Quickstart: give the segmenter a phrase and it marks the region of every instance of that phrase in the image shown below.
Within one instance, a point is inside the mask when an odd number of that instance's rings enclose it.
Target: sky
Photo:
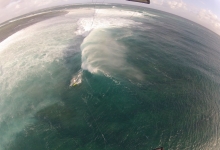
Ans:
[[[137,5],[147,7],[164,11],[183,17],[193,21],[202,25],[216,33],[220,35],[220,0],[151,0],[151,5],[143,4],[139,3],[129,2],[125,0],[0,0],[0,23],[4,22],[15,17],[41,9],[56,6],[72,4],[81,3],[119,3],[124,4]]]

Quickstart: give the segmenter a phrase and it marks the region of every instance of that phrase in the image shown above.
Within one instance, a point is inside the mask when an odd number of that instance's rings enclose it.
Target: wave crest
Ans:
[[[112,76],[116,75],[120,75],[128,77],[128,79],[142,79],[142,77],[141,72],[136,69],[130,64],[126,61],[126,56],[127,48],[122,44],[118,42],[115,38],[111,36],[111,32],[108,30],[101,29],[98,29],[94,30],[86,37],[81,45],[82,55],[82,66],[81,64],[82,69],[87,70],[92,73],[97,74],[109,74]]]

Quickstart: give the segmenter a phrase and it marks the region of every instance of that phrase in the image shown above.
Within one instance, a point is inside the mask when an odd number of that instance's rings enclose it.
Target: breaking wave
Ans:
[[[97,29],[95,30],[94,30],[86,37],[81,45],[82,55],[82,69],[87,70],[92,73],[98,74],[102,73],[103,74],[107,74],[113,76],[119,74],[127,76],[132,79],[142,79],[142,76],[140,72],[130,64],[127,61],[126,55],[127,49],[124,45],[120,43],[113,37],[112,36],[109,30],[105,29]]]
[[[108,76],[113,76],[117,74],[126,75],[131,79],[136,79],[141,80],[142,76],[140,72],[127,62],[126,57],[127,48],[123,44],[118,41],[118,39],[124,37],[131,36],[130,32],[125,33],[119,37],[116,37],[112,35],[110,30],[124,28],[132,28],[141,25],[142,23],[133,21],[129,17],[132,15],[136,17],[141,17],[142,15],[141,13],[130,11],[122,11],[118,10],[108,11],[104,9],[96,9],[94,15],[95,17],[80,18],[77,23],[78,27],[75,33],[77,35],[84,36],[85,38],[81,45],[82,57],[82,64],[81,66],[83,70],[87,70],[92,73],[99,74],[101,73]],[[116,14],[120,14],[117,17]],[[71,83],[72,85],[72,80]]]

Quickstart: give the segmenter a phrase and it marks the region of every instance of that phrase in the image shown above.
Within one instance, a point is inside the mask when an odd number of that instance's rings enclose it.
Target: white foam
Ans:
[[[114,28],[129,27],[133,25],[134,27],[135,25],[137,26],[141,24],[140,22],[136,22],[130,19],[130,17],[142,17],[143,15],[143,14],[138,12],[121,10],[113,9],[94,9],[95,12],[93,13],[91,13],[91,9],[90,9],[86,11],[87,13],[90,12],[90,16],[92,14],[92,16],[80,18],[78,22],[77,21],[78,29],[75,33],[77,35],[83,35],[87,36],[89,31],[90,32],[92,29],[109,28]]]
[[[115,17],[116,18],[106,17],[102,17],[94,18],[96,19],[89,17],[91,18],[82,18],[77,22],[78,26],[78,30],[74,33],[77,35],[82,35],[86,34],[86,35],[93,29],[98,29],[105,28],[103,29],[110,28],[117,28],[128,27],[136,25],[140,25],[142,23],[135,22],[131,20],[119,18]]]
[[[37,67],[38,70],[45,69],[45,63],[49,63],[63,58],[64,54],[63,51],[68,45],[70,40],[74,38],[74,32],[77,27],[70,22],[63,21],[55,19],[50,19],[50,20],[39,23],[31,26],[12,35],[0,43],[0,64],[2,64],[2,69],[4,73],[1,77],[0,80],[1,85],[8,89],[16,85],[16,83],[26,77],[28,73],[39,71],[33,68]],[[57,24],[55,23],[60,22]],[[53,26],[50,25],[53,24]]]
[[[0,89],[1,93],[0,98],[0,135],[1,133],[0,142],[0,150],[4,145],[6,143],[12,140],[16,133],[20,132],[24,127],[33,122],[32,118],[37,111],[60,100],[43,99],[39,98],[39,101],[30,101],[34,99],[26,99],[22,101],[22,96],[28,95],[31,97],[37,97],[42,95],[45,91],[38,92],[42,87],[38,87],[44,83],[33,83],[34,81],[28,80],[34,76],[38,76],[40,79],[42,75],[48,75],[50,80],[51,69],[50,71],[47,67],[51,65],[51,63],[62,60],[64,56],[63,50],[64,50],[68,47],[70,40],[74,40],[75,36],[74,32],[76,29],[76,25],[72,24],[72,20],[68,20],[68,18],[63,17],[59,17],[51,19],[33,25],[15,33],[0,43]],[[25,84],[26,80],[35,85],[28,85],[30,87],[29,89],[19,90],[20,86],[18,87],[21,83]],[[9,122],[5,127],[4,122]],[[37,92],[42,94],[36,94]],[[34,104],[32,108],[33,102]]]
[[[8,46],[18,42],[19,41],[23,39],[28,38],[29,35],[27,33],[26,35],[24,30],[21,30],[17,32],[7,38],[0,43],[0,56],[2,51],[3,52],[4,49],[5,51],[8,47]]]
[[[146,12],[143,12],[143,16],[144,15],[152,17],[160,17],[158,16],[157,15]]]

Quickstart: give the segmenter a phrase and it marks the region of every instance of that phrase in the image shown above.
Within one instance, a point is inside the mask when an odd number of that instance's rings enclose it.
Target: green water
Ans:
[[[123,150],[147,150],[162,146],[167,150],[189,150],[216,149],[219,145],[219,100],[220,94],[219,53],[218,44],[220,40],[219,36],[198,25],[184,19],[157,11],[145,9],[139,9],[140,13],[145,14],[141,17],[119,16],[120,19],[132,20],[134,22],[126,22],[129,26],[116,25],[116,27],[110,27],[117,23],[106,17],[95,18],[93,29],[81,35],[73,33],[78,29],[76,21],[86,16],[73,14],[70,18],[63,16],[64,20],[59,20],[62,16],[27,28],[23,32],[9,40],[9,44],[5,43],[0,54],[2,70],[1,76],[0,117],[1,150],[15,150],[41,150],[45,149],[52,150]],[[25,37],[17,42],[13,42],[17,36],[22,37],[30,30],[34,34],[29,37]],[[112,9],[129,11],[131,8],[123,7],[114,8],[103,6],[108,12]],[[71,86],[71,79],[80,78],[81,83]],[[105,23],[104,19],[110,20],[110,25],[103,27],[99,22]],[[56,23],[49,24],[52,20]],[[36,25],[38,30],[34,31]]]

